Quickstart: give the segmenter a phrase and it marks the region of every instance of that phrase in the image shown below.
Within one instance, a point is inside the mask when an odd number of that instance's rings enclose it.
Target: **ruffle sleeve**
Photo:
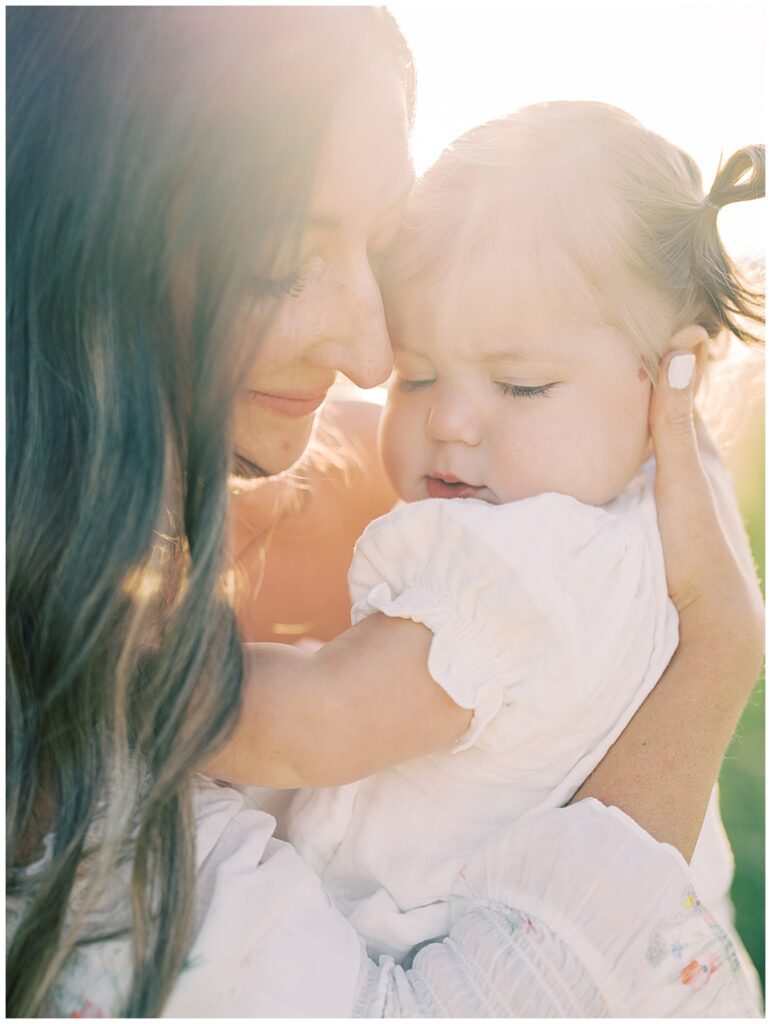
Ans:
[[[644,677],[661,628],[653,595],[660,584],[646,539],[635,522],[560,494],[547,494],[497,507],[474,499],[448,501],[431,499],[401,506],[369,525],[358,542],[349,575],[354,623],[375,612],[421,622],[434,633],[428,663],[429,673],[458,705],[475,710],[472,724],[455,749],[471,747],[504,704],[514,704],[521,715],[521,736],[538,735],[544,743],[559,735],[566,718],[575,722],[580,712],[594,700],[610,674],[622,666],[627,679]],[[629,657],[642,659],[640,666],[623,664]],[[671,655],[671,646],[657,669],[662,671]],[[559,684],[559,702],[549,684]]]
[[[362,974],[355,1013],[362,1016],[593,1017],[758,1017],[759,1007],[731,940],[693,890],[686,862],[673,847],[657,842],[619,809],[606,807],[595,800],[584,800],[571,807],[544,811],[501,831],[472,857],[459,877],[453,897],[452,925],[448,939],[421,948],[408,971],[392,965],[386,957]]]

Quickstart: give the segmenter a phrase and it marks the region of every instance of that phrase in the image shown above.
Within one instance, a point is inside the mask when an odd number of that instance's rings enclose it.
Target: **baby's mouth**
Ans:
[[[485,487],[471,485],[455,477],[450,476],[444,477],[426,476],[426,487],[429,497],[446,499],[475,497]]]

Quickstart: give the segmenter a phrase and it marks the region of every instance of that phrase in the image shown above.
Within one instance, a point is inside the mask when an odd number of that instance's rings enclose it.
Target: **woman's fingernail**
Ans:
[[[696,356],[692,353],[684,353],[673,357],[669,363],[668,367],[667,378],[669,386],[674,389],[681,390],[688,387],[692,379],[696,361]]]

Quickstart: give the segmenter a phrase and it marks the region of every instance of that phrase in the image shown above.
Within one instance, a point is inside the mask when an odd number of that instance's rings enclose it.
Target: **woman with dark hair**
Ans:
[[[500,892],[480,861],[470,866],[450,942],[424,948],[410,972],[366,960],[353,927],[330,907],[316,878],[287,845],[272,838],[273,818],[248,807],[242,795],[198,776],[236,728],[242,693],[242,654],[223,580],[228,473],[263,477],[291,467],[307,444],[316,410],[338,370],[363,387],[381,383],[390,369],[388,341],[373,265],[397,228],[399,204],[410,183],[407,135],[415,86],[409,54],[390,16],[369,8],[17,8],[8,10],[7,717],[8,1015],[533,1015],[551,1011],[583,1016],[646,1011],[650,992],[667,984],[660,959],[646,957],[646,904],[653,887],[676,918],[687,874],[683,860],[649,836],[691,853],[721,756],[756,674],[761,642],[757,591],[749,569],[739,570],[719,524],[692,437],[690,391],[662,388],[653,411],[662,531],[672,594],[680,607],[682,646],[665,677],[581,793],[621,807],[631,818],[587,800],[501,837],[523,866],[519,893]],[[558,873],[573,844],[584,846],[583,863],[608,853],[595,878],[552,888],[560,915],[550,914],[532,872]],[[710,965],[714,1013],[753,1012],[726,950],[725,965]],[[625,950],[611,964],[591,928],[619,900],[627,902],[622,920],[640,916],[640,934],[611,936]],[[624,876],[626,848],[651,847],[646,879]],[[532,924],[541,941],[540,968],[521,943]],[[699,914],[687,925],[694,950],[711,926]],[[667,726],[686,711],[691,730],[686,737]],[[676,1015],[690,981],[672,990]],[[539,891],[539,906],[528,905],[528,885]]]

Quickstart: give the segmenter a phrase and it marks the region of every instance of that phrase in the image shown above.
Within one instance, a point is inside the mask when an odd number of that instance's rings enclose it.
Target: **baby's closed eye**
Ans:
[[[541,385],[530,386],[522,385],[504,381],[496,381],[495,384],[504,394],[514,397],[535,397],[548,394],[555,385],[556,381]]]
[[[428,387],[435,382],[433,378],[410,378],[397,375],[394,381],[394,385],[397,390],[405,392],[415,391]]]

